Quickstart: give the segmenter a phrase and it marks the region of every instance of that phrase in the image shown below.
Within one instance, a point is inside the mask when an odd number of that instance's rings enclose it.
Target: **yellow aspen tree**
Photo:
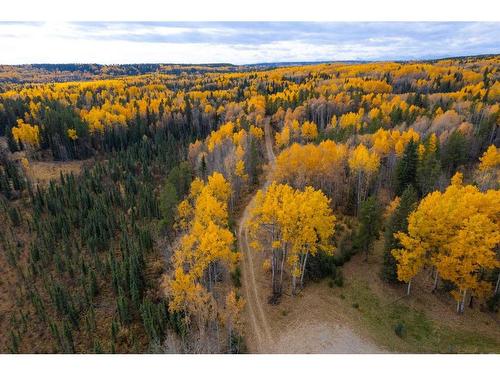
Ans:
[[[12,127],[12,134],[14,139],[18,142],[22,142],[25,146],[38,147],[40,141],[39,126],[37,125],[32,125],[25,123],[22,119],[18,119],[16,127]]]
[[[453,294],[457,301],[457,311],[462,311],[467,293],[480,297],[484,296],[491,290],[491,286],[480,279],[481,271],[499,267],[494,250],[500,242],[500,191],[492,190],[483,193],[475,186],[462,184],[462,175],[458,172],[452,179],[451,184],[444,193],[437,191],[426,196],[408,219],[408,234],[400,232],[395,235],[403,247],[392,252],[397,262],[398,279],[409,283],[408,292],[409,294],[411,279],[426,266],[436,267],[435,284],[438,276],[451,282],[458,288]]]
[[[228,227],[228,221],[227,202],[231,193],[230,185],[219,172],[214,174],[209,176],[206,185],[199,179],[192,181],[190,194],[187,199],[180,203],[178,208],[180,225],[186,232],[180,239],[172,257],[174,271],[171,277],[166,281],[166,288],[170,301],[169,308],[173,311],[183,311],[197,318],[197,326],[201,331],[208,320],[214,318],[218,308],[212,293],[216,278],[217,267],[224,266],[232,271],[239,258],[239,254],[233,251],[235,237]]]
[[[279,296],[282,292],[283,277],[285,270],[285,265],[289,265],[292,278],[292,292],[295,292],[299,277],[302,286],[308,255],[315,256],[319,249],[329,254],[333,253],[333,247],[329,244],[334,232],[335,217],[329,206],[331,201],[320,191],[307,186],[304,191],[294,190],[289,186],[273,182],[265,192],[261,191],[257,193],[255,205],[252,212],[251,228],[253,237],[259,237],[259,233],[265,231],[271,250],[271,268],[273,296]]]
[[[370,176],[378,170],[380,163],[380,158],[375,152],[371,152],[367,149],[365,145],[360,144],[352,151],[350,156],[348,162],[350,168],[357,176],[357,206],[359,211],[359,206],[361,202],[362,196],[364,196],[363,190],[363,186],[368,182]]]
[[[264,132],[262,128],[252,125],[251,124],[249,132],[252,136],[258,140],[259,140],[263,139],[264,135]]]
[[[322,141],[319,145],[309,144],[301,145],[296,143],[281,152],[276,159],[273,175],[275,181],[289,184],[296,188],[301,189],[308,185],[312,186],[323,191],[332,197],[341,198],[341,190],[345,187],[347,155],[347,147],[342,144],[337,144],[330,140]]]
[[[391,151],[391,144],[389,136],[389,132],[386,131],[382,129],[377,130],[373,135],[372,137],[373,145],[373,151],[377,153],[381,158],[386,157]]]
[[[285,126],[280,133],[276,133],[275,137],[275,141],[276,147],[281,148],[288,146],[290,142],[290,128],[287,126]]]
[[[397,156],[400,157],[401,157],[405,149],[405,144],[403,139],[401,138],[400,138],[396,141],[395,146],[395,151]]]
[[[429,153],[435,153],[437,150],[438,145],[439,141],[435,133],[432,133],[430,137],[429,138],[427,147]]]
[[[251,235],[255,238],[260,238],[260,232],[263,231],[267,238],[270,244],[271,262],[271,278],[272,292],[273,296],[280,296],[282,287],[278,277],[278,272],[282,274],[284,262],[286,255],[286,244],[282,242],[281,233],[281,219],[286,217],[287,214],[283,211],[284,201],[289,201],[293,194],[293,189],[289,186],[273,182],[266,191],[260,190],[256,194],[254,207],[252,208],[250,224]]]
[[[291,137],[292,137],[294,141],[298,141],[301,131],[301,127],[299,121],[296,119],[294,119],[289,127],[291,132]]]
[[[383,217],[385,219],[389,218],[395,211],[399,206],[401,200],[399,196],[396,196],[387,206],[384,212]]]
[[[500,150],[494,145],[490,145],[486,151],[483,154],[480,159],[480,163],[479,168],[482,171],[484,171],[496,168],[496,167],[500,166]]]
[[[189,273],[185,273],[181,268],[175,269],[172,279],[165,279],[162,284],[165,291],[169,297],[169,310],[171,313],[180,312],[185,312],[184,321],[189,328],[191,321],[191,317],[195,317],[199,327],[203,327],[205,321],[214,317],[214,300],[201,284],[197,283]]]
[[[297,197],[296,202],[298,203],[297,220],[290,224],[296,228],[290,231],[292,236],[288,239],[291,243],[292,254],[296,256],[291,263],[292,269],[292,292],[295,293],[296,287],[296,278],[300,276],[300,284],[303,288],[303,282],[308,256],[315,256],[319,249],[329,255],[333,254],[334,247],[329,243],[334,233],[334,227],[336,219],[330,207],[330,201],[320,190],[316,190],[309,186],[302,192],[297,192]]]
[[[424,144],[419,144],[417,150],[417,152],[419,160],[422,160],[425,154],[426,150]]]
[[[311,141],[315,140],[318,136],[318,134],[317,125],[313,122],[305,121],[307,122],[304,122],[301,128],[301,137],[306,141]]]
[[[361,127],[362,122],[363,112],[356,113],[350,112],[341,116],[339,122],[340,127],[344,129],[350,129],[359,130]]]
[[[67,132],[68,138],[72,140],[73,140],[73,141],[78,139],[77,133],[75,129],[68,129]]]
[[[228,352],[233,354],[233,351],[239,352],[240,347],[233,348],[233,335],[236,334],[241,336],[243,328],[241,318],[241,314],[244,308],[245,304],[245,300],[237,295],[233,288],[227,295],[225,301],[225,307],[223,315],[225,319],[225,323],[228,331],[228,344],[229,348]]]
[[[476,175],[478,184],[481,188],[483,190],[494,188],[498,189],[500,185],[500,150],[496,147],[494,145],[490,145],[480,158],[480,163]]]
[[[485,297],[492,289],[491,283],[479,279],[479,272],[484,269],[494,269],[500,265],[500,261],[496,260],[495,248],[500,242],[500,233],[498,224],[489,219],[486,215],[478,213],[464,221],[451,242],[444,247],[444,249],[436,255],[434,263],[442,278],[454,283],[458,290],[453,291],[453,295],[457,301],[457,312],[463,312],[468,291],[477,297]]]

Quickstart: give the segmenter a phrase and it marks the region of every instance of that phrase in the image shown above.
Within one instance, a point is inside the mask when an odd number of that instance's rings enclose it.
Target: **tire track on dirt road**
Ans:
[[[255,351],[259,353],[268,353],[273,344],[273,339],[270,327],[260,298],[259,291],[255,276],[254,269],[253,260],[250,247],[248,243],[248,224],[250,217],[251,210],[255,202],[255,194],[245,208],[239,224],[238,235],[238,239],[243,255],[242,262],[244,291],[249,315],[251,323],[252,332],[255,345]],[[261,188],[265,190],[270,184],[271,175],[275,160],[275,157],[272,146],[272,137],[268,120],[265,124],[265,145],[269,168],[267,174],[265,182]]]

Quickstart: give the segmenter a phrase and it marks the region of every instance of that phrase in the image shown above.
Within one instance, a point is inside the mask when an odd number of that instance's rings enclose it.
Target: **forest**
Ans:
[[[374,343],[377,352],[500,352],[500,56],[474,56],[426,61],[237,66],[226,64],[198,65],[139,64],[135,65],[29,65],[0,67],[0,270],[0,353],[243,353],[306,350],[294,342],[306,339],[293,322],[310,322],[308,333],[315,340],[308,308],[347,320],[356,336]]]

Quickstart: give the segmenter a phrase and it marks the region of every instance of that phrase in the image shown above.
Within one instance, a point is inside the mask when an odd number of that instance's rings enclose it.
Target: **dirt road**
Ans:
[[[248,228],[247,226],[251,210],[255,201],[255,195],[245,208],[240,220],[238,234],[238,240],[243,253],[242,267],[243,271],[243,287],[245,295],[249,324],[250,326],[249,339],[252,350],[261,353],[267,353],[272,345],[273,341],[269,324],[262,304],[262,300],[259,292],[259,288],[256,282],[255,271],[252,254],[248,242]],[[265,141],[267,157],[270,167],[267,173],[271,173],[275,158],[273,150],[271,133],[269,123],[265,123]],[[266,176],[265,182],[261,188],[266,189],[270,182],[270,176]]]
[[[251,210],[255,200],[255,196],[246,207],[240,220],[238,232],[238,241],[243,254],[242,263],[243,291],[246,302],[246,330],[245,335],[249,352],[254,353],[379,353],[380,349],[369,340],[361,337],[348,326],[325,297],[325,288],[315,284],[296,297],[284,296],[281,303],[277,306],[271,306],[266,301],[270,286],[261,266],[263,259],[262,255],[251,250],[248,243],[248,230],[247,226]],[[265,142],[268,165],[266,178],[261,188],[266,189],[271,181],[271,176],[275,161],[272,136],[268,122],[265,126]]]

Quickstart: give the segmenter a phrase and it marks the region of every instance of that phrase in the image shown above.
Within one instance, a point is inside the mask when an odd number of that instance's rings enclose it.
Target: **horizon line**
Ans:
[[[10,66],[14,67],[31,66],[42,66],[47,65],[51,66],[60,65],[78,65],[83,66],[87,65],[106,66],[121,66],[144,65],[159,65],[198,66],[228,66],[243,67],[248,66],[271,65],[289,64],[304,65],[340,63],[372,63],[395,62],[399,63],[410,62],[414,62],[435,61],[451,59],[478,58],[483,58],[500,56],[500,52],[496,53],[491,53],[464,55],[442,55],[433,57],[411,58],[389,59],[356,59],[334,60],[291,60],[267,61],[239,64],[228,62],[185,63],[169,62],[144,62],[122,63],[81,62],[54,62],[46,63],[42,62],[38,63],[22,63],[16,64],[0,63],[0,66]]]

